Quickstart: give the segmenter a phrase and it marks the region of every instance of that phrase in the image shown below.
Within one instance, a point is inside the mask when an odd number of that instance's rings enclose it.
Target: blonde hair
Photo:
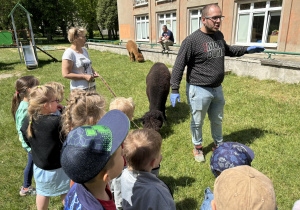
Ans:
[[[49,82],[44,85],[51,87],[56,91],[57,97],[60,101],[60,102],[63,101],[64,97],[64,92],[65,86],[60,83],[56,82]]]
[[[138,129],[140,130],[131,131],[128,135],[123,144],[124,145],[123,149],[124,153],[124,156],[127,162],[128,166],[132,167],[135,170],[140,170],[140,171],[144,170],[145,165],[148,165],[150,161],[151,161],[155,158],[156,158],[161,148],[162,141],[162,137],[161,136],[157,131],[150,129]]]
[[[70,94],[68,102],[62,116],[62,133],[66,136],[70,131],[73,128],[80,126],[92,124],[96,124],[101,118],[105,113],[105,101],[104,97],[93,91],[73,90]]]
[[[117,109],[121,111],[126,114],[130,121],[131,120],[132,120],[135,108],[135,104],[132,97],[125,99],[127,98],[121,97],[116,97],[115,100],[114,98],[110,104],[109,110]]]
[[[15,121],[15,118],[16,112],[22,100],[24,100],[24,97],[29,98],[29,94],[28,89],[33,87],[39,85],[39,83],[38,79],[33,76],[24,76],[20,78],[15,82],[15,90],[16,90],[13,97],[11,105],[11,112],[13,116],[13,117]]]
[[[73,27],[69,29],[68,34],[68,39],[70,43],[73,43],[75,39],[79,37],[80,36],[85,36],[87,32],[86,29],[83,28]]]
[[[33,120],[37,120],[38,116],[39,115],[40,115],[45,103],[49,103],[52,99],[54,97],[56,97],[56,93],[54,89],[48,86],[36,86],[31,90],[30,95],[28,111],[29,119],[29,125],[27,130],[27,134],[28,138],[32,137],[33,136],[33,132],[31,126],[31,124]]]
[[[71,92],[70,92],[68,101],[72,100],[74,96],[76,96],[81,93],[82,94],[86,92],[88,92],[82,89],[76,89],[78,88],[71,90]]]

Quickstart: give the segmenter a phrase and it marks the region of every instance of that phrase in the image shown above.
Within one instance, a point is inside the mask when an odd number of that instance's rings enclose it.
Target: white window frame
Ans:
[[[202,8],[191,8],[193,9],[189,9],[189,26],[188,33],[191,34],[192,32],[192,18],[197,18],[198,20],[199,29],[201,28],[203,24],[202,21],[201,16],[202,18]],[[198,14],[196,15],[192,15],[193,10],[194,11],[197,10],[198,12]]]
[[[150,25],[149,20],[149,15],[147,14],[148,15],[136,16],[135,17],[135,29],[136,29],[135,31],[136,41],[149,41],[149,36],[150,34],[149,29]],[[143,30],[141,32],[142,34],[142,36],[145,32],[147,38],[143,39],[143,37],[143,35],[141,39],[139,36],[138,38],[138,24],[139,22],[142,26],[142,23],[145,23],[145,28],[140,30]],[[142,20],[143,16],[146,19]],[[148,30],[147,29],[147,22],[148,24]],[[147,32],[147,30],[148,31],[148,35]]]
[[[134,0],[134,4],[133,2],[134,7],[145,6],[143,5],[148,5],[148,0]]]
[[[159,13],[158,12],[157,17],[158,22],[157,20],[158,25],[157,23],[158,29],[158,37],[157,35],[158,39],[161,35],[162,33],[162,27],[160,27],[160,21],[164,21],[163,25],[167,25],[166,22],[169,21],[170,21],[171,28],[167,28],[170,29],[172,31],[174,39],[174,43],[176,43],[176,39],[177,27],[177,16],[176,11],[169,11],[171,12]],[[173,25],[173,21],[176,20],[176,25],[174,26]],[[170,14],[170,17],[168,18],[165,16],[168,14]],[[175,34],[173,28],[176,27],[176,32]],[[159,16],[164,15],[164,17],[162,18]],[[176,16],[174,17],[173,15],[175,12]]]
[[[239,3],[238,6],[238,12],[236,26],[237,30],[236,31],[235,39],[236,45],[246,45],[253,46],[255,45],[269,47],[276,47],[279,45],[276,43],[266,43],[267,39],[268,33],[267,29],[269,28],[270,18],[270,12],[280,12],[280,14],[282,10],[282,6],[280,7],[270,7],[270,0],[266,1],[263,1],[267,3],[265,8],[254,9],[254,3],[258,3],[256,2],[249,2],[250,4],[250,9],[246,10],[240,10],[240,5],[246,3]],[[262,43],[252,42],[251,41],[253,18],[255,13],[264,13],[263,33],[262,38]],[[248,27],[247,42],[238,42],[239,19],[241,14],[246,14],[250,15],[249,20]]]

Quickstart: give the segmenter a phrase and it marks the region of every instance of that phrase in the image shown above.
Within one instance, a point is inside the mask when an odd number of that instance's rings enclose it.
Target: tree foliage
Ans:
[[[117,0],[100,0],[98,6],[97,15],[97,19],[101,27],[101,28],[105,28],[108,30],[109,34],[109,36],[111,31],[115,39],[117,38],[118,24],[118,17],[117,4]]]
[[[47,37],[50,41],[55,33],[61,32],[66,39],[67,37],[67,29],[72,26],[82,26],[88,29],[89,38],[93,38],[93,30],[97,29],[99,26],[103,29],[108,29],[109,33],[113,34],[115,38],[118,30],[117,0],[46,0],[48,1],[40,0],[20,0],[20,4],[26,8],[32,15],[31,19],[33,30],[35,34],[40,34]],[[0,30],[7,30],[12,29],[12,22],[10,17],[8,17],[9,13],[18,2],[18,0],[0,0]],[[28,21],[25,12],[18,7],[14,13],[14,18],[17,29],[24,29],[28,28]]]
[[[8,1],[6,0],[0,0],[0,29],[3,30],[12,30],[13,28],[11,16],[8,16],[14,7],[18,2],[17,0]],[[17,29],[25,29],[23,28],[27,26],[27,19],[26,14],[22,9],[18,8],[17,8],[13,14],[15,23]]]
[[[79,17],[83,20],[84,23],[86,23],[86,27],[89,34],[89,38],[92,39],[93,37],[93,30],[96,29],[97,24],[96,19],[97,14],[96,11],[98,3],[99,0],[77,0],[73,1],[75,2],[77,9]]]

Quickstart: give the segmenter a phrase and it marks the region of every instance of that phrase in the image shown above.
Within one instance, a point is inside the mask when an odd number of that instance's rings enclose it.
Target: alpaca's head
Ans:
[[[143,128],[154,129],[155,131],[159,131],[163,124],[164,119],[163,114],[161,111],[157,110],[153,110],[148,112],[142,117],[143,124]]]
[[[143,62],[144,60],[143,55],[140,53],[139,53],[136,60],[139,62]]]

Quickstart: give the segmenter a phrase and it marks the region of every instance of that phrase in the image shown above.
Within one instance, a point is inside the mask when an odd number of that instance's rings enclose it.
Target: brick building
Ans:
[[[162,25],[167,25],[174,35],[175,43],[180,45],[184,38],[202,26],[201,19],[202,8],[206,5],[212,3],[218,4],[222,10],[225,18],[221,25],[221,29],[228,44],[248,46],[255,45],[260,45],[270,49],[285,52],[295,52],[300,53],[300,26],[299,28],[300,17],[297,11],[300,11],[300,0],[117,0],[118,5],[119,29],[120,40],[126,41],[129,40],[135,40],[136,42],[155,43],[157,42],[162,31]]]

